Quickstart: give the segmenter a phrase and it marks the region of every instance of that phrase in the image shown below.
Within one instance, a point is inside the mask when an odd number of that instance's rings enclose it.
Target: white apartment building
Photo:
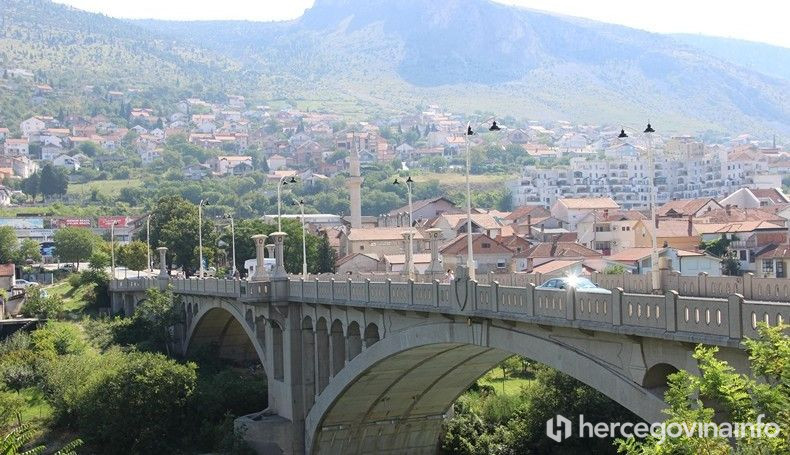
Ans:
[[[571,157],[569,165],[547,169],[534,166],[525,166],[520,179],[510,182],[509,186],[512,192],[514,205],[537,204],[551,206],[560,198],[590,198],[611,197],[624,210],[648,208],[650,197],[650,174],[647,157],[639,154],[619,156],[615,158]],[[743,186],[752,184],[756,175],[765,171],[762,166],[729,161],[726,151],[715,149],[700,153],[689,146],[690,152],[665,154],[662,150],[655,152],[655,169],[656,201],[659,206],[673,199],[686,199],[704,197],[718,197],[729,193]]]

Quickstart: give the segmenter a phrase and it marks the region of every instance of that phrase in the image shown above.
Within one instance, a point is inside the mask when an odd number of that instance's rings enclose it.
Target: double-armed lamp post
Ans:
[[[295,177],[291,176],[287,182],[288,176],[282,176],[279,180],[277,187],[277,206],[278,214],[277,218],[278,228],[278,232],[282,232],[281,221],[281,191],[283,186],[289,183],[293,184],[297,183]]]
[[[306,280],[308,276],[306,254],[306,228],[305,219],[304,204],[305,206],[304,200],[301,199],[297,201],[294,201],[294,205],[299,205],[301,212],[302,238],[302,254],[303,258],[302,265],[302,274],[304,279]]]
[[[409,251],[405,256],[408,260],[405,265],[407,268],[409,278],[413,280],[416,278],[416,274],[413,257],[414,253],[413,242],[414,233],[413,228],[413,223],[412,190],[412,186],[414,182],[410,175],[408,176],[405,182],[408,198],[409,222],[409,227],[408,231],[409,241],[408,247]],[[397,185],[401,184],[396,177],[393,184]]]
[[[202,213],[203,207],[209,205],[208,201],[202,199],[199,204],[198,208],[199,222],[199,269],[198,278],[204,278],[203,253],[202,230]]]
[[[651,241],[652,245],[651,256],[651,274],[653,290],[661,289],[658,251],[657,246],[657,218],[656,207],[655,160],[652,145],[652,135],[655,131],[649,122],[643,132],[645,138],[647,143],[648,165],[650,172],[650,193],[649,201],[651,212]],[[629,137],[625,130],[626,128],[622,127],[621,131],[617,138],[624,139]],[[637,131],[629,128],[629,131]]]
[[[465,181],[466,185],[467,213],[467,266],[470,280],[476,280],[476,272],[473,254],[472,224],[471,209],[470,167],[470,152],[471,136],[476,134],[472,128],[471,121],[467,126],[465,137],[466,141],[466,172]],[[500,128],[492,117],[478,124],[477,128],[487,124],[490,119],[492,123],[488,130],[492,132],[500,131]]]

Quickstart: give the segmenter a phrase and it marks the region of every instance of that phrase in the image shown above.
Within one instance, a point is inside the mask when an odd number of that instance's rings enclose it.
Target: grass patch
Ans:
[[[535,380],[530,378],[509,376],[503,378],[503,372],[501,368],[495,368],[478,380],[479,384],[492,386],[496,394],[513,395],[517,395],[521,393],[522,388],[529,388],[535,384]]]
[[[62,298],[64,303],[64,311],[71,313],[78,313],[83,311],[87,304],[86,295],[92,290],[95,285],[93,284],[82,285],[78,287],[72,287],[66,279],[51,286],[44,288],[49,295]]]
[[[18,393],[25,399],[26,405],[21,412],[21,419],[23,423],[27,423],[36,424],[48,421],[51,417],[53,412],[52,408],[45,398],[43,392],[36,387],[31,387],[22,390]]]
[[[420,172],[421,180],[427,181],[432,180],[438,180],[445,185],[465,185],[465,174],[451,172],[447,173]],[[517,178],[517,174],[487,174],[483,175],[470,175],[470,185],[488,185],[504,183]]]
[[[95,189],[101,194],[114,198],[118,197],[122,189],[127,188],[134,188],[141,187],[144,182],[140,179],[122,179],[118,180],[100,180],[83,183],[69,184],[68,191],[68,195],[90,196],[91,192]]]

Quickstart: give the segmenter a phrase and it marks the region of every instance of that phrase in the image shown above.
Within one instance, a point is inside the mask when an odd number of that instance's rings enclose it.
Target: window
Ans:
[[[747,251],[745,250],[739,250],[739,257],[741,261],[746,261],[747,259]]]
[[[505,268],[506,266],[506,261],[502,260],[498,260],[500,261],[497,261],[497,268]]]
[[[780,261],[776,263],[776,277],[779,278],[784,278],[785,276],[785,264],[783,260],[780,260]]]
[[[364,250],[364,245],[360,245],[360,251]]]
[[[771,260],[763,260],[763,262],[762,267],[764,272],[773,272],[773,261]]]
[[[489,243],[482,243],[481,247],[484,248],[490,248],[491,246],[491,244]]]

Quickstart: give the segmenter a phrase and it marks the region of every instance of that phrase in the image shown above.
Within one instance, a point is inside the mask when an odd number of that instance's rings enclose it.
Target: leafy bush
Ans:
[[[82,285],[83,284],[83,280],[82,273],[78,272],[70,275],[69,275],[68,279],[68,283],[72,288],[76,288]]]
[[[184,426],[188,420],[185,410],[195,388],[196,380],[196,367],[193,363],[181,364],[160,354],[133,352],[126,353],[114,349],[102,354],[91,353],[63,356],[53,362],[48,377],[48,388],[52,404],[61,423],[75,427],[90,441],[98,446],[114,450],[122,446],[127,453],[171,453],[177,451],[181,444],[178,435],[184,434]]]
[[[54,318],[63,312],[64,305],[62,299],[56,296],[51,296],[43,297],[40,292],[38,286],[32,286],[27,289],[25,300],[21,308],[21,312],[25,317]]]
[[[87,347],[84,337],[78,326],[72,323],[50,321],[44,326],[34,331],[31,336],[33,346],[38,353],[46,357],[53,357],[59,355],[78,354],[84,352]]]

